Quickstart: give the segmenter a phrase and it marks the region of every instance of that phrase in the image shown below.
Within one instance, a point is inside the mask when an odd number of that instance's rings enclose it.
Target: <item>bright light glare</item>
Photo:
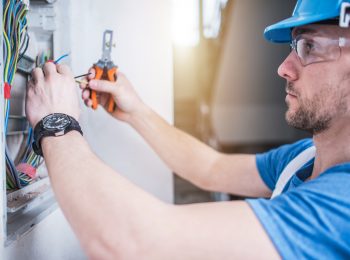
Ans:
[[[199,42],[199,0],[172,0],[172,27],[173,41],[175,45],[182,46],[196,46]]]
[[[214,38],[218,37],[220,31],[221,23],[221,10],[226,6],[227,2],[227,0],[203,0],[203,24],[204,28],[203,33],[205,38]]]

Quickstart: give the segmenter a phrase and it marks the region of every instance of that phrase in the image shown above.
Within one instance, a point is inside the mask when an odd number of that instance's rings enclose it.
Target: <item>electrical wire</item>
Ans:
[[[26,37],[24,42],[26,43],[24,45],[23,43],[20,49],[20,55],[18,59],[19,62],[24,56],[27,51],[29,46],[30,38],[28,33],[26,33],[25,37]]]
[[[61,60],[68,57],[69,56],[69,52],[68,54],[65,54],[60,57],[54,61],[54,64],[58,64]]]
[[[26,15],[28,10],[27,5],[20,0],[3,0],[3,32],[4,74],[4,79],[5,83],[12,87],[13,84],[18,62],[24,55],[28,49],[30,38],[27,32],[27,20]],[[6,144],[5,150],[6,172],[6,185],[7,189],[19,189],[31,183],[34,179],[27,173],[21,172],[17,170],[14,162],[10,157],[8,148]],[[36,168],[42,163],[43,159],[34,153],[31,145],[33,141],[33,132],[30,127],[25,143],[25,148],[22,154],[19,155],[20,163]],[[5,131],[5,135],[8,130],[8,124],[10,113],[10,106],[11,102],[9,96],[7,96],[4,103]]]
[[[26,4],[21,0],[3,0],[3,32],[4,74],[4,82],[10,86],[13,86],[14,78],[17,68],[18,61],[22,59],[28,49],[30,38],[27,29],[27,20],[26,16],[28,9]],[[28,185],[34,181],[33,177],[27,172],[22,172],[17,169],[15,163],[10,157],[9,149],[6,144],[5,150],[6,172],[6,186],[8,190],[19,189]],[[30,169],[34,168],[36,169],[43,163],[43,158],[34,153],[32,146],[34,136],[32,128],[29,128],[27,136],[24,141],[17,158],[19,158],[19,163]],[[11,101],[9,95],[5,99],[4,106],[5,136],[7,134],[10,113]],[[44,52],[36,57],[36,65],[40,67],[51,58],[50,52]],[[53,62],[57,64],[63,59],[70,55],[66,53]]]

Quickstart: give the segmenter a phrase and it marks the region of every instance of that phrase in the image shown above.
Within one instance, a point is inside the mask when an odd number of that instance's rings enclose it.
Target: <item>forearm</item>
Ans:
[[[158,115],[149,108],[145,106],[127,120],[145,139],[162,159],[175,173],[202,188],[207,190],[225,192],[245,196],[257,197],[264,196],[269,196],[270,192],[262,180],[258,172],[255,161],[255,155],[241,154],[228,155],[220,153],[189,135],[181,131],[170,125]]]
[[[47,137],[43,139],[42,144],[45,158],[51,180],[58,202],[81,242],[90,259],[191,259],[211,259],[236,257],[237,258],[255,258],[260,256],[270,259],[276,258],[276,253],[270,241],[249,206],[244,202],[194,205],[190,206],[179,206],[165,205],[132,184],[101,162],[90,150],[84,139],[76,132],[71,132],[62,137]],[[252,246],[258,250],[246,250]],[[211,247],[219,242],[220,246]]]
[[[203,187],[210,178],[212,173],[212,168],[220,155],[218,152],[184,132],[170,125],[162,118],[148,107],[144,106],[142,110],[132,116],[129,121],[130,125],[134,127],[144,138],[165,163],[177,174],[199,186]]]
[[[153,216],[162,216],[164,210],[167,206],[141,190],[126,180],[103,163],[92,153],[84,139],[75,130],[62,137],[48,137],[43,139],[42,144],[45,158],[54,191],[58,201],[66,216],[90,257],[108,258],[112,255],[127,254],[143,248],[141,241],[152,240],[152,234],[150,230],[154,221]],[[147,234],[147,240],[143,237]],[[99,255],[94,254],[99,251]]]

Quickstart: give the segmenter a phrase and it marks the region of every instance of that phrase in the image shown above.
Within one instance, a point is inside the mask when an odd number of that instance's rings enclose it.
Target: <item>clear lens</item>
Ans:
[[[338,60],[341,54],[341,50],[339,44],[339,39],[330,39],[325,37],[311,36],[307,37],[302,35],[300,35],[292,41],[291,46],[293,50],[295,50],[301,62],[304,66],[314,63]]]

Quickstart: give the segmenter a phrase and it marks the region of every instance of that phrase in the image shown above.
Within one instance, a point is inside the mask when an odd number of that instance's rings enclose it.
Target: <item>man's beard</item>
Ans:
[[[293,114],[288,110],[286,113],[286,120],[289,125],[298,129],[307,131],[313,134],[317,134],[322,132],[328,129],[332,118],[328,115],[317,116],[315,112],[316,109],[311,102],[305,102],[305,104],[300,104],[300,106]]]
[[[318,134],[328,129],[329,129],[332,120],[336,114],[336,112],[343,112],[347,110],[346,105],[342,102],[342,98],[335,100],[330,104],[325,103],[325,99],[326,99],[330,96],[334,96],[335,89],[329,88],[322,92],[315,94],[312,100],[308,99],[301,99],[300,95],[294,88],[292,84],[288,83],[287,86],[287,91],[293,94],[298,98],[299,108],[293,112],[289,109],[286,113],[286,120],[289,125],[298,129],[304,130],[312,133],[313,135]],[[287,104],[289,108],[289,104],[287,103]]]

